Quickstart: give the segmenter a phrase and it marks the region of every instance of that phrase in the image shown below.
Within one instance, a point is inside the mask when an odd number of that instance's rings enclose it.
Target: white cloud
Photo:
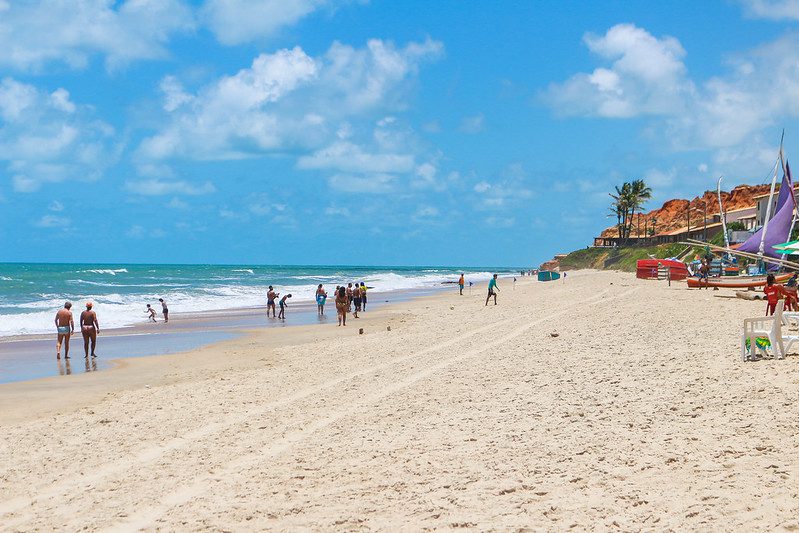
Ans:
[[[491,185],[485,181],[481,181],[474,186],[474,191],[478,193],[484,193],[490,189]]]
[[[91,180],[99,178],[108,167],[117,160],[121,146],[113,144],[114,129],[95,118],[93,110],[87,106],[79,106],[72,101],[68,92],[62,88],[49,92],[8,77],[0,80],[0,162],[5,162],[7,171],[11,174],[15,190],[19,192],[30,192],[39,189],[42,183],[70,180]]]
[[[409,86],[422,61],[439,56],[444,48],[439,42],[429,40],[399,48],[388,42],[370,40],[362,50],[335,42],[322,57],[311,58],[300,47],[257,56],[250,67],[230,76],[225,76],[192,94],[187,93],[175,77],[166,77],[161,84],[164,93],[165,123],[157,134],[144,140],[139,149],[139,156],[146,160],[180,157],[195,159],[234,159],[271,153],[284,153],[287,149],[305,151],[338,141],[345,142],[354,134],[351,121],[404,107]]]
[[[336,174],[328,178],[328,183],[331,188],[341,192],[353,193],[357,192],[368,193],[388,193],[394,190],[397,177],[390,174],[378,174],[357,175],[347,174]]]
[[[786,19],[793,20],[799,20],[799,0],[740,0],[744,7],[746,13],[752,17],[776,20]]]
[[[158,196],[171,194],[198,195],[210,194],[216,191],[214,186],[209,180],[202,184],[195,184],[185,181],[164,181],[156,179],[149,179],[138,181],[127,181],[124,188],[131,193],[147,196]]]
[[[484,130],[484,116],[481,112],[480,114],[463,118],[460,124],[459,131],[469,134],[476,134]]]
[[[282,28],[293,24],[325,4],[325,0],[208,0],[202,10],[202,17],[220,42],[227,45],[234,45],[271,36]]]
[[[58,201],[52,201],[48,207],[49,210],[55,212],[60,212],[64,210],[64,207],[62,203]]]
[[[567,115],[582,115],[615,118],[623,118],[646,114],[667,114],[682,106],[683,99],[693,91],[693,86],[686,78],[686,69],[682,61],[685,51],[678,40],[672,37],[656,38],[643,29],[631,24],[619,24],[609,29],[605,35],[586,34],[583,39],[588,48],[603,60],[613,62],[607,67],[598,67],[593,72],[576,74],[564,83],[552,84],[543,98],[560,113]]]
[[[302,156],[298,159],[297,166],[301,169],[332,169],[344,172],[382,173],[399,173],[408,172],[413,169],[414,156],[405,154],[367,153],[359,146],[349,142],[336,142],[331,145],[307,156]]]
[[[437,208],[430,206],[419,206],[415,212],[413,216],[420,218],[430,218],[439,216],[439,211]]]
[[[45,215],[36,222],[36,226],[44,228],[69,227],[72,221],[68,218],[55,215]]]
[[[330,206],[325,209],[325,214],[329,216],[345,217],[349,217],[350,213],[349,209],[345,207],[340,207]]]
[[[173,197],[169,202],[164,205],[171,209],[184,210],[189,207],[188,203],[182,200],[177,197]]]
[[[704,163],[701,163],[697,166],[697,170],[701,173],[707,173],[708,171],[708,165]]]
[[[85,0],[70,2],[55,0],[45,0],[40,2],[18,2],[5,4],[0,21],[0,65],[25,70],[43,70],[48,63],[57,62],[73,68],[84,68],[94,54],[104,55],[108,67],[127,63],[134,60],[163,58],[168,55],[166,45],[171,35],[192,30],[194,26],[193,12],[182,0],[129,0],[122,2],[107,0]]]

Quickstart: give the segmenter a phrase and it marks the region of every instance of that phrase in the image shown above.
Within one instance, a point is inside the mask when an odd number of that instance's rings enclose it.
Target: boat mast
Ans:
[[[762,233],[757,255],[762,259],[764,252],[764,242],[767,232],[769,221],[771,217],[772,202],[776,184],[778,166],[780,162],[779,158],[776,159],[772,173],[772,181],[769,196]],[[782,150],[781,146],[780,150]]]
[[[788,235],[789,242],[793,233],[794,228],[797,218],[797,205],[794,193],[793,187],[793,183],[789,183],[791,189],[790,191],[794,207],[791,224]],[[783,130],[779,154],[779,157],[782,169],[785,176],[788,176],[787,169],[785,162],[782,139],[784,139],[784,130]]]
[[[726,215],[723,209],[721,194],[721,182],[723,178],[723,175],[719,177],[717,184],[717,194],[720,212],[720,216],[724,235],[725,248],[729,248],[729,241],[727,232],[726,221]],[[729,253],[725,255],[729,257]]]

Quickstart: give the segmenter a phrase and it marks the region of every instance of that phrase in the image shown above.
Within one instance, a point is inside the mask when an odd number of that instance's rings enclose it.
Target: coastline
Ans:
[[[524,277],[515,286],[500,283],[499,305],[484,307],[484,290],[462,297],[451,291],[382,308],[347,328],[294,327],[259,331],[188,353],[128,360],[116,371],[85,374],[38,406],[25,401],[47,390],[48,379],[0,386],[4,433],[0,438],[0,520],[7,529],[314,529],[473,528],[741,530],[797,528],[799,458],[787,452],[799,444],[793,407],[799,398],[797,356],[742,364],[737,350],[741,319],[762,314],[760,303],[725,298],[616,272],[570,272],[567,281],[540,283]]]

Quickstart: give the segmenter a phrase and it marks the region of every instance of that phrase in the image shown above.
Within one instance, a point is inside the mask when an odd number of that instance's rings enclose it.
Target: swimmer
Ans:
[[[279,313],[277,317],[278,318],[285,320],[285,307],[287,307],[287,303],[286,301],[287,299],[292,297],[291,293],[284,296],[284,297],[280,299],[279,304],[280,309]]]
[[[271,307],[272,313],[272,317],[275,318],[276,309],[275,305],[275,301],[280,294],[274,291],[272,286],[269,286],[267,296],[267,317],[269,317],[269,311]]]

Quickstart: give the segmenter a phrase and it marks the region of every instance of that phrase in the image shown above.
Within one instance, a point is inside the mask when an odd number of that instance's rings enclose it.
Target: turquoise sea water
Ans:
[[[152,305],[160,315],[161,307],[157,298],[165,298],[171,313],[210,311],[242,307],[265,306],[267,287],[272,284],[279,293],[292,293],[292,302],[313,301],[317,284],[322,283],[331,295],[336,285],[364,281],[374,295],[393,291],[442,286],[442,282],[455,282],[462,271],[466,273],[467,282],[485,283],[493,272],[508,273],[508,269],[444,267],[281,266],[233,265],[23,264],[19,263],[0,263],[0,336],[52,333],[55,312],[68,300],[74,303],[73,311],[81,312],[86,301],[92,301],[104,328],[127,326],[146,321],[146,303]]]

